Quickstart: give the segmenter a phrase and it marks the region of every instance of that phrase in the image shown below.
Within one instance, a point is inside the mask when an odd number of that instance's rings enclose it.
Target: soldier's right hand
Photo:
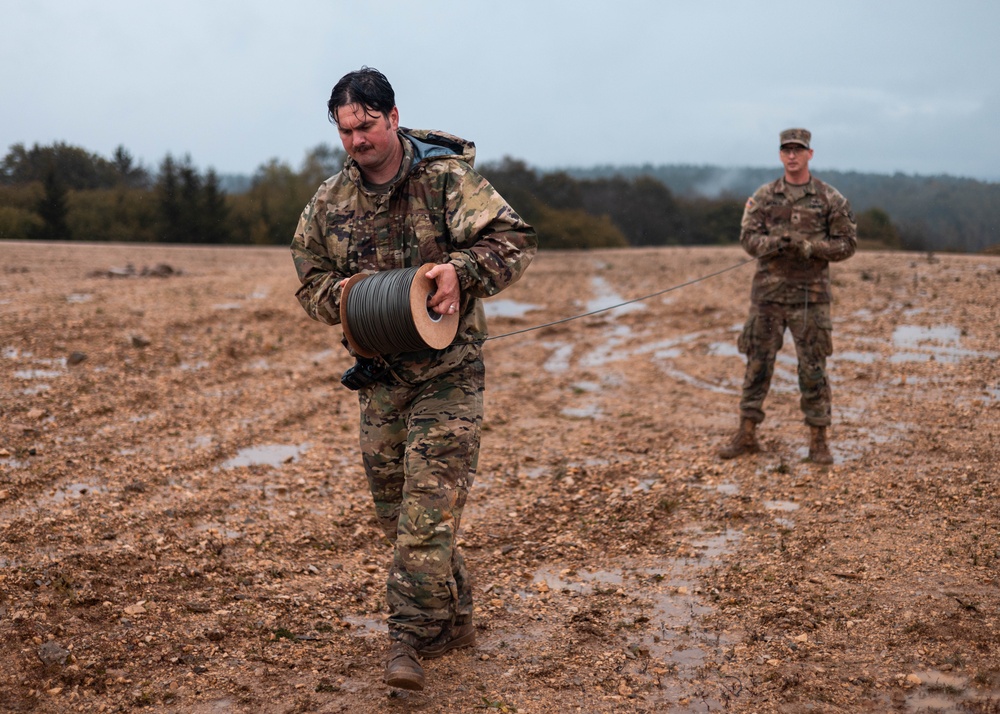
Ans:
[[[792,236],[787,234],[785,235],[775,236],[774,249],[780,254],[786,253],[792,248]]]

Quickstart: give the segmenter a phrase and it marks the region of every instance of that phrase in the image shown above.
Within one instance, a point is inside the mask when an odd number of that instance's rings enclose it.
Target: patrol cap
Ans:
[[[803,128],[789,128],[780,133],[780,146],[787,144],[797,144],[809,149],[810,147],[811,133],[807,130]]]

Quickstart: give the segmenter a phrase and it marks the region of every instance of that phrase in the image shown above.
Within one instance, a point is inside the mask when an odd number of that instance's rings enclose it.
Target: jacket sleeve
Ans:
[[[303,211],[291,244],[291,249],[294,265],[301,284],[295,295],[308,315],[314,319],[329,325],[340,324],[340,283],[349,276],[331,259],[320,222],[325,203],[322,197],[325,189],[321,188]]]
[[[764,255],[778,248],[782,236],[769,234],[766,223],[765,208],[767,193],[765,187],[758,190],[746,203],[741,224],[740,242],[745,251],[754,258]]]
[[[823,239],[813,241],[812,250],[813,257],[832,262],[845,260],[854,255],[857,247],[857,231],[855,218],[848,201],[839,192],[832,195],[826,235]]]
[[[495,295],[519,279],[537,252],[537,237],[534,229],[520,218],[488,181],[463,162],[458,162],[458,169],[451,172],[445,198],[448,229],[453,249],[448,255],[450,263],[455,266],[463,293],[479,298]]]

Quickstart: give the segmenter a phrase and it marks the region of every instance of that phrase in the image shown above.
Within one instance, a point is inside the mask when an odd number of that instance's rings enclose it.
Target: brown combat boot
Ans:
[[[813,463],[826,465],[833,464],[834,460],[829,449],[826,437],[826,427],[822,426],[810,426],[811,436],[809,447],[809,458]]]
[[[440,657],[452,650],[472,646],[476,644],[476,633],[474,624],[470,621],[465,623],[458,623],[446,626],[439,635],[431,642],[418,650],[419,656],[424,659],[432,659]]]
[[[747,418],[742,418],[737,432],[727,444],[719,449],[717,453],[720,458],[725,459],[731,459],[744,454],[756,453],[761,449],[755,435],[756,423]]]
[[[419,664],[416,650],[410,645],[400,641],[394,641],[390,647],[385,669],[384,682],[390,686],[403,689],[417,691],[423,690],[425,681],[424,670]]]

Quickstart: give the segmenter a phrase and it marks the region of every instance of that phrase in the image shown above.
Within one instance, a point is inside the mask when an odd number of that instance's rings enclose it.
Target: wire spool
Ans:
[[[428,300],[434,291],[434,283],[425,275],[435,264],[425,264],[419,267],[382,271],[371,274],[358,274],[351,277],[342,288],[340,310],[341,324],[346,339],[355,353],[366,358],[389,354],[447,347],[455,339],[459,318],[458,312],[441,316],[429,307]]]

